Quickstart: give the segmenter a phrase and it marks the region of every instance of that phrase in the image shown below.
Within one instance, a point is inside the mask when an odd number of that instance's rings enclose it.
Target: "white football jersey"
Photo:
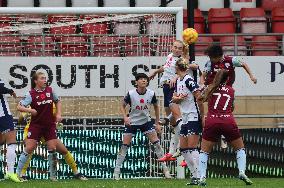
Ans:
[[[7,97],[4,94],[0,93],[0,99],[1,103],[0,108],[0,117],[6,116],[8,115],[12,115],[10,110],[9,105],[7,101]],[[1,89],[4,88],[5,88],[4,82],[1,80],[0,79]]]
[[[176,88],[176,93],[178,96],[181,95],[186,96],[181,102],[180,104],[179,104],[182,115],[183,123],[187,123],[189,121],[198,121],[198,117],[199,111],[198,106],[194,99],[193,92],[197,91],[199,88],[198,84],[197,84],[191,76],[187,75],[182,78],[183,79],[179,78],[177,81]]]
[[[139,94],[137,91],[137,89],[133,89],[132,91],[131,89],[125,97],[124,100],[125,103],[130,105],[130,109],[129,113],[130,123],[132,125],[142,125],[150,121],[151,121],[150,110],[152,104],[156,104],[157,103],[157,99],[154,91],[147,89],[145,93],[143,94]]]
[[[163,84],[165,82],[169,81],[174,78],[176,77],[176,70],[175,68],[176,62],[179,58],[180,57],[175,57],[174,58],[173,53],[172,53],[167,56],[166,62],[163,66],[164,70],[162,77],[160,79],[160,83]]]

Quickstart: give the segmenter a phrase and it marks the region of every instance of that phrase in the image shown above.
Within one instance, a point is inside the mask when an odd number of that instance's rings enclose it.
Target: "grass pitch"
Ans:
[[[27,182],[21,183],[14,183],[10,181],[6,180],[0,181],[0,188],[178,188],[195,187],[199,186],[187,186],[186,184],[189,180],[179,180],[173,179],[175,180],[157,179],[130,179],[117,181],[108,179],[104,180],[99,180],[93,179],[88,181],[72,180],[60,180],[57,182],[52,182],[48,180],[31,180]],[[241,180],[230,178],[232,179],[219,178],[221,179],[207,179],[207,188],[239,188],[243,187],[252,188],[284,188],[284,178],[254,178],[251,180],[255,183],[250,186],[246,186]]]

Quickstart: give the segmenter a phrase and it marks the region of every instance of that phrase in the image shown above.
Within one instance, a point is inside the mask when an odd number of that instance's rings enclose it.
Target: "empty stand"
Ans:
[[[12,36],[0,36],[0,56],[21,56],[22,49],[22,45],[21,42],[20,37]]]
[[[234,33],[236,32],[236,20],[231,9],[229,8],[211,8],[209,11],[208,16],[208,20],[209,32],[213,34]],[[218,37],[213,37],[216,38],[220,38]]]
[[[263,9],[261,8],[242,8],[240,12],[241,30],[242,33],[266,33],[267,31],[267,21],[265,13]]]
[[[262,8],[267,11],[270,11],[274,8],[283,8],[284,6],[284,0],[262,0]]]
[[[60,55],[63,56],[70,56],[79,57],[88,56],[88,45],[85,37],[75,37],[69,36],[67,37],[62,37],[60,40]]]
[[[34,36],[30,36],[27,41],[26,50],[28,56],[55,56],[55,44],[52,37]]]
[[[279,55],[279,49],[277,40],[275,36],[254,36],[252,39],[252,55],[257,56],[275,56]]]
[[[236,55],[245,56],[247,55],[247,51],[246,42],[244,38],[245,37],[240,36],[236,37],[237,46],[238,52],[237,54],[234,53],[235,45],[235,37],[233,36],[225,36],[220,38],[220,45],[222,46],[225,55]]]
[[[211,45],[213,42],[213,38],[211,37],[198,37],[198,41],[195,44],[195,55],[198,56],[203,56],[205,51],[209,45]]]
[[[205,33],[205,20],[200,9],[194,9],[194,29],[199,33]],[[183,12],[183,16],[184,28],[185,30],[188,26],[187,11],[186,8]]]
[[[93,42],[93,51],[94,49],[93,55],[95,56],[99,56],[100,54],[104,54],[100,56],[120,56],[121,52],[121,43],[124,43],[125,41],[125,40],[119,37],[103,36],[101,37],[94,37]]]
[[[272,32],[277,33],[284,33],[284,7],[280,8],[274,8],[272,11]]]

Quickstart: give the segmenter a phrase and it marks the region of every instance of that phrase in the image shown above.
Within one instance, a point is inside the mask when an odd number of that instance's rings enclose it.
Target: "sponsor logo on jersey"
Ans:
[[[148,106],[147,105],[141,106],[143,105],[140,106],[138,105],[134,108],[137,110],[148,110]]]
[[[38,105],[51,104],[53,102],[50,98],[50,100],[44,100],[40,102],[37,102]]]
[[[50,97],[50,93],[46,93],[46,96],[49,97]]]

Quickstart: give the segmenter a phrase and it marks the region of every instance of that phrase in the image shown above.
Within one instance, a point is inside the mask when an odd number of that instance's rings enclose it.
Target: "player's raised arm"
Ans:
[[[252,82],[255,84],[257,83],[257,80],[253,74],[247,63],[240,61],[239,58],[235,57],[233,57],[232,60],[234,66],[237,67],[243,67],[243,68],[249,76]]]
[[[161,73],[164,72],[164,68],[162,65],[160,68],[155,70],[154,72],[149,75],[149,79],[152,80],[153,80],[156,75]]]

